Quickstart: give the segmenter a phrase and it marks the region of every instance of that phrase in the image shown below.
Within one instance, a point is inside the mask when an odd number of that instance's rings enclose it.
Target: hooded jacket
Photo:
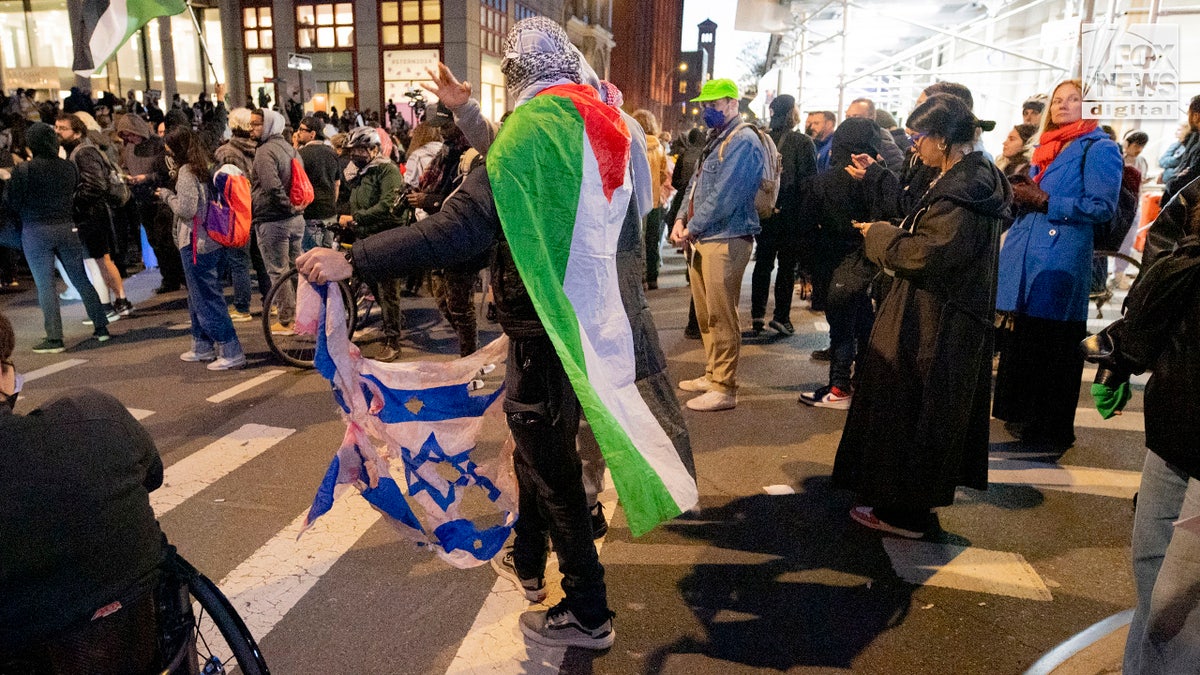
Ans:
[[[135,143],[126,143],[121,153],[121,163],[125,171],[131,176],[144,175],[148,177],[144,182],[130,185],[132,196],[138,202],[147,203],[155,200],[154,193],[155,189],[168,185],[170,181],[169,169],[166,162],[165,149],[162,139],[154,134],[145,120],[135,114],[125,114],[119,118],[116,124],[116,130],[119,135],[131,135],[142,139]]]
[[[59,142],[54,128],[43,123],[33,123],[26,132],[26,144],[33,156],[32,160],[17,165],[13,170],[5,195],[8,211],[16,217],[21,226],[52,225],[74,226],[73,210],[75,193],[78,180],[78,172],[74,164],[58,156]]]
[[[232,135],[227,142],[218,147],[214,154],[215,159],[218,166],[229,164],[236,167],[253,182],[253,165],[257,147],[257,141],[248,137]]]
[[[79,182],[76,192],[76,202],[82,211],[89,209],[97,203],[103,203],[108,190],[108,178],[110,170],[107,156],[102,148],[94,142],[89,134],[81,138],[69,152],[68,159],[75,164],[79,173]]]
[[[860,365],[859,380],[835,462],[834,483],[854,490],[863,501],[879,507],[924,509],[953,503],[956,485],[986,489],[987,476],[997,252],[1000,227],[1012,201],[1011,187],[998,168],[980,152],[972,152],[948,170],[922,199],[900,229],[877,221],[865,235],[865,255],[896,277],[891,289],[880,305],[869,345]]]
[[[263,125],[259,146],[256,150],[252,170],[252,220],[254,224],[287,220],[303,212],[292,205],[289,195],[292,181],[292,158],[300,158],[295,149],[281,136],[286,122],[281,114],[272,110],[263,110]]]
[[[801,209],[801,232],[807,232],[820,228],[822,248],[838,257],[861,245],[862,237],[852,226],[852,221],[868,221],[879,217],[871,192],[841,168],[815,175],[806,191]],[[868,119],[852,118],[843,122],[836,130],[832,138],[831,156],[834,167],[843,167],[850,164],[852,154],[866,154],[873,156],[878,150],[878,125]]]

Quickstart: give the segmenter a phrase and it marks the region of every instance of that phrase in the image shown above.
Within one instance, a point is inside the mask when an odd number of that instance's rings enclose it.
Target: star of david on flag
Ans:
[[[347,336],[345,309],[339,285],[301,283],[298,287],[296,330],[317,336],[316,368],[330,383],[348,429],[319,487],[301,533],[333,507],[337,497],[352,486],[402,534],[435,551],[442,558],[459,569],[480,565],[495,555],[507,539],[517,516],[516,485],[511,473],[511,442],[492,438],[502,451],[484,470],[473,458],[485,426],[492,437],[508,438],[501,407],[504,390],[496,366],[506,359],[508,340],[502,336],[468,357],[442,362],[383,363],[364,358]],[[497,512],[493,523],[483,527],[465,516],[464,500],[472,499],[472,492],[481,495]],[[403,466],[403,481],[392,477],[392,460]]]

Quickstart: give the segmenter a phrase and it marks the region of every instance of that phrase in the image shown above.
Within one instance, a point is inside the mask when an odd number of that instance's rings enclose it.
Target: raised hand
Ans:
[[[472,92],[470,82],[460,82],[444,63],[439,62],[437,70],[426,68],[433,84],[422,83],[421,86],[435,96],[449,108],[453,110],[463,105],[470,99]]]

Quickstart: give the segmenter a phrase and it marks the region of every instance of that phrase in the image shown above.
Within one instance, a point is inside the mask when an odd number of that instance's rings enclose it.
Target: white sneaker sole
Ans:
[[[536,630],[521,623],[522,633],[531,641],[547,647],[573,647],[594,650],[604,650],[609,648],[615,643],[615,629],[610,630],[603,638],[593,639],[584,637],[556,639],[552,637],[544,635]]]

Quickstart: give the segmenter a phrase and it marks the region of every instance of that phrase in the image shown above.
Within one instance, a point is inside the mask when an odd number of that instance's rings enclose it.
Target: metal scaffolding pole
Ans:
[[[850,4],[849,0],[842,0],[842,7],[841,55],[841,70],[839,78],[838,97],[838,114],[841,114],[845,109],[845,90],[847,82],[846,78],[847,74],[847,57],[849,10]]]

